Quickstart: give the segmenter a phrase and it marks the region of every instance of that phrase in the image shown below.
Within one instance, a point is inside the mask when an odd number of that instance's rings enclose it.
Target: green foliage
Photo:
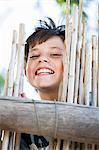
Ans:
[[[61,5],[67,1],[65,0],[56,0],[58,4],[59,3]]]
[[[4,79],[2,75],[0,75],[0,86],[4,86]]]
[[[56,0],[57,2],[61,7],[62,15],[65,16],[66,12],[66,0]],[[72,13],[72,9],[74,4],[79,5],[79,0],[70,0],[70,13]],[[87,18],[88,17],[86,13],[84,11],[83,13],[83,17]],[[86,2],[87,2],[87,1],[86,0]]]
[[[70,4],[72,5],[75,4],[79,5],[79,0],[70,0]]]
[[[71,5],[76,4],[78,5],[79,4],[79,0],[70,0],[70,3]],[[61,4],[66,3],[66,0],[56,0],[58,4],[63,5]]]
[[[63,17],[66,13],[66,0],[56,0],[59,5],[61,6],[62,13]],[[79,5],[79,0],[70,0],[70,13],[72,13],[72,10],[73,4]]]
[[[0,75],[0,94],[2,92],[4,85],[4,79],[2,75]]]

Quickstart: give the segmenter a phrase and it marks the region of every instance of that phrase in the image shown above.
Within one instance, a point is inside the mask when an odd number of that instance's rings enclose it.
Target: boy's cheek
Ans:
[[[34,77],[35,73],[35,69],[31,66],[29,66],[31,65],[27,66],[26,71],[26,76],[28,79],[32,79]]]
[[[28,79],[28,75],[30,74],[30,70],[28,65],[26,65],[25,74]]]
[[[29,73],[30,75],[31,68],[31,64],[28,62],[27,61],[26,68],[26,77]]]

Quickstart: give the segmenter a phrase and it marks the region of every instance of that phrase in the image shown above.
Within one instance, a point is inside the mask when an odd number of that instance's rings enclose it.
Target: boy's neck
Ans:
[[[42,91],[39,92],[41,99],[46,100],[52,100],[50,101],[58,100],[58,92],[56,91],[48,91],[44,92],[46,91],[40,92]]]

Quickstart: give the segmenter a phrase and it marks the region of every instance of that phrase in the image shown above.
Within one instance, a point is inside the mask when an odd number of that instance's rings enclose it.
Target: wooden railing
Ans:
[[[41,101],[22,98],[12,97],[0,97],[0,128],[4,130],[14,131],[20,133],[27,133],[40,135],[54,137],[55,134],[57,138],[64,139],[69,139],[78,142],[86,143],[84,142],[90,143],[99,144],[99,108],[91,106],[91,107],[84,105],[70,104],[70,103],[47,101]]]

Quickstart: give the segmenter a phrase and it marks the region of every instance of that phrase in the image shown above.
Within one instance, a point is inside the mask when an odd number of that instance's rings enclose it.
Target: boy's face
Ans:
[[[63,56],[64,48],[65,50],[64,44],[60,37],[55,36],[40,44],[38,44],[33,47],[32,48],[32,44],[30,45],[28,59],[26,67],[26,74],[29,81],[31,85],[38,89],[39,90],[54,90],[59,88],[59,85],[61,81],[63,78]]]

